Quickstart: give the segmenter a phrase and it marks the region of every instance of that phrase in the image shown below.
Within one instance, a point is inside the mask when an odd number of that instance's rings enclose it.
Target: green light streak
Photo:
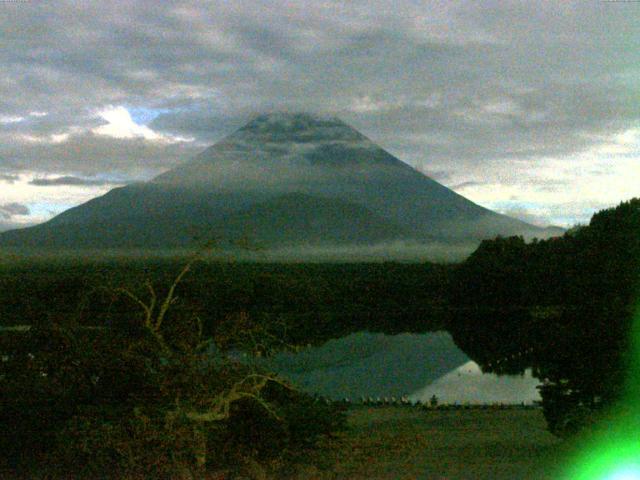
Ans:
[[[637,308],[635,317],[633,322],[631,348],[632,353],[628,368],[625,393],[620,404],[613,408],[605,418],[598,430],[581,446],[580,453],[562,478],[564,480],[640,480],[640,308]]]

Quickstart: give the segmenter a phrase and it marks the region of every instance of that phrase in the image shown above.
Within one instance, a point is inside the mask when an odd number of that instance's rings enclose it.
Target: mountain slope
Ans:
[[[357,402],[361,396],[384,397],[400,397],[422,388],[468,361],[468,357],[457,347],[448,333],[440,332],[417,334],[384,335],[365,332],[360,332],[338,339],[331,340],[318,347],[310,348],[298,353],[282,353],[267,361],[270,368],[289,379],[298,387],[306,391],[323,395],[335,399],[349,398]]]
[[[224,191],[252,193],[257,191],[274,193],[299,192],[328,197],[345,199],[365,206],[374,213],[413,230],[417,234],[451,240],[481,239],[501,234],[542,233],[542,230],[515,219],[501,215],[475,204],[407,165],[337,118],[326,118],[305,114],[271,114],[258,117],[222,141],[207,149],[190,162],[152,180],[157,184],[198,188],[214,184]]]
[[[399,226],[377,216],[362,206],[343,200],[322,198],[299,193],[291,193],[277,196],[267,201],[253,205],[247,209],[224,216],[213,228],[225,238],[253,238],[270,245],[284,246],[305,244],[312,245],[327,243],[344,245],[362,243],[368,244],[410,237],[410,233]]]
[[[205,239],[213,238],[220,239],[223,243],[246,239],[257,245],[272,246],[332,244],[337,245],[367,244],[412,238],[409,231],[372,213],[360,205],[339,199],[322,198],[300,193],[281,194],[262,199],[259,195],[219,194],[195,193],[187,189],[166,189],[153,185],[141,185],[137,187],[123,187],[68,211],[44,224],[3,233],[0,237],[0,245],[7,247],[21,247],[36,248],[44,246],[57,249],[75,248],[90,249],[127,248],[190,248]]]
[[[544,230],[478,206],[402,162],[338,119],[304,114],[271,114],[260,116],[191,160],[145,183],[114,189],[105,195],[69,210],[42,225],[0,234],[0,246],[61,249],[94,248],[170,248],[190,246],[194,237],[233,240],[242,235],[267,246],[302,244],[372,244],[389,240],[466,242],[499,235],[522,234],[544,236]]]

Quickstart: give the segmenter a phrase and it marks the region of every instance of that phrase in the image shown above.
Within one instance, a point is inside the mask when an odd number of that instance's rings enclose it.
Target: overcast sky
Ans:
[[[475,202],[538,224],[570,225],[588,220],[594,211],[640,194],[640,3],[632,1],[374,1],[252,1],[213,2],[0,0],[0,229],[38,222],[126,182],[144,180],[175,166],[242,125],[256,113],[277,110],[300,110],[336,114],[396,156]]]

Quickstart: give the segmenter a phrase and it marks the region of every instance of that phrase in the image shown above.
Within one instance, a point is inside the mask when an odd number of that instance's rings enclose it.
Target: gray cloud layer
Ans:
[[[0,182],[12,184],[18,180],[19,180],[19,176],[15,175],[4,174],[0,174]]]
[[[427,1],[325,2],[162,2],[143,0],[132,2],[18,2],[1,4],[0,17],[3,47],[0,52],[0,175],[8,176],[24,169],[46,173],[89,175],[117,171],[134,179],[144,178],[177,164],[244,123],[255,112],[276,109],[334,112],[405,161],[445,178],[455,169],[481,180],[491,162],[520,162],[533,169],[544,156],[567,156],[602,143],[605,138],[639,123],[640,105],[636,96],[640,85],[640,4],[617,2],[522,2],[513,0],[472,2]],[[123,105],[132,110],[151,109],[160,115],[149,125],[158,132],[195,137],[196,143],[157,143],[139,138],[114,138],[92,134],[90,130],[104,122],[95,113],[109,105]],[[47,141],[60,134],[70,134],[65,142]]]
[[[47,178],[35,178],[28,183],[35,186],[101,186],[114,184],[114,182],[109,181],[89,179],[70,176],[61,176],[63,177]]]
[[[6,204],[0,205],[0,218],[5,220],[9,220],[13,217],[17,215],[30,215],[30,209],[25,205],[18,203],[8,203]]]

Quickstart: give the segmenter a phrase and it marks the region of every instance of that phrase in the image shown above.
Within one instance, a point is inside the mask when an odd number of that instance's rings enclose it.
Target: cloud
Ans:
[[[469,187],[473,187],[477,186],[482,185],[482,182],[474,181],[465,181],[451,186],[450,188],[457,191],[462,190]]]
[[[598,146],[579,153],[558,158],[554,157],[538,157],[534,169],[529,162],[520,161],[510,164],[509,171],[489,168],[483,184],[467,186],[464,190],[464,195],[474,201],[502,213],[515,212],[514,216],[533,214],[535,224],[550,224],[569,227],[577,223],[587,223],[595,211],[615,205],[622,201],[638,195],[637,178],[640,178],[640,144],[636,144],[634,148],[630,147],[623,152],[600,155]]]
[[[38,172],[43,175],[70,174],[85,176],[106,175],[116,174],[132,181],[149,178],[188,159],[203,149],[203,145],[186,142],[166,143],[149,141],[143,138],[116,138],[95,134],[90,131],[81,131],[77,133],[70,133],[63,139],[56,140],[47,136],[34,139],[13,135],[4,135],[0,131],[0,168],[5,170]]]
[[[11,184],[12,184],[17,181],[20,177],[16,175],[6,174],[0,174],[0,182]]]
[[[186,138],[159,134],[148,127],[134,122],[128,110],[121,106],[114,107],[110,106],[98,112],[98,116],[108,123],[93,128],[91,131],[95,134],[120,139],[130,139],[139,138],[154,142],[169,143],[173,143],[181,141],[193,141],[193,138]]]
[[[35,111],[31,111],[26,116],[18,115],[4,115],[0,114],[0,123],[4,126],[9,126],[12,124],[18,124],[29,120],[29,117],[36,118],[47,116],[47,112]]]
[[[20,116],[4,115],[0,115],[0,124],[9,124],[22,122],[25,118]]]
[[[102,180],[81,178],[70,176],[61,176],[63,177],[47,178],[35,178],[28,183],[37,186],[91,186],[114,185],[120,182],[117,182]]]
[[[117,177],[98,178],[102,180],[108,180],[110,184],[98,185],[83,185],[79,184],[72,187],[64,185],[52,186],[45,188],[34,185],[31,181],[45,178],[41,172],[22,170],[13,184],[4,185],[0,190],[0,205],[15,204],[28,206],[29,214],[13,216],[10,222],[4,221],[4,226],[11,224],[6,228],[21,227],[45,221],[53,216],[69,208],[89,200],[94,197],[105,193],[116,183],[122,182]]]
[[[511,206],[507,208],[500,211],[500,213],[519,219],[530,224],[542,227],[548,227],[548,217],[543,214],[537,213],[524,207],[515,205],[517,206]]]
[[[527,2],[488,0],[484,2],[423,2],[378,0],[371,2],[324,2],[275,0],[266,4],[244,1],[182,2],[75,2],[64,0],[55,4],[22,2],[0,21],[4,48],[0,52],[0,168],[35,171],[48,175],[99,175],[114,169],[131,179],[148,178],[185,160],[207,144],[226,136],[257,112],[276,109],[334,112],[403,160],[431,172],[443,172],[449,184],[480,180],[507,194],[512,185],[511,172],[525,172],[529,182],[541,180],[535,173],[550,157],[572,163],[581,153],[636,155],[633,141],[618,138],[640,124],[639,80],[640,50],[634,47],[640,34],[635,4],[620,2]],[[134,111],[157,111],[155,119],[135,117]],[[588,198],[592,205],[606,196]],[[580,195],[594,195],[593,188]]]
[[[14,203],[9,203],[0,205],[0,217],[5,220],[9,220],[16,216],[25,216],[30,214],[30,209],[25,205],[18,203],[12,202]]]

